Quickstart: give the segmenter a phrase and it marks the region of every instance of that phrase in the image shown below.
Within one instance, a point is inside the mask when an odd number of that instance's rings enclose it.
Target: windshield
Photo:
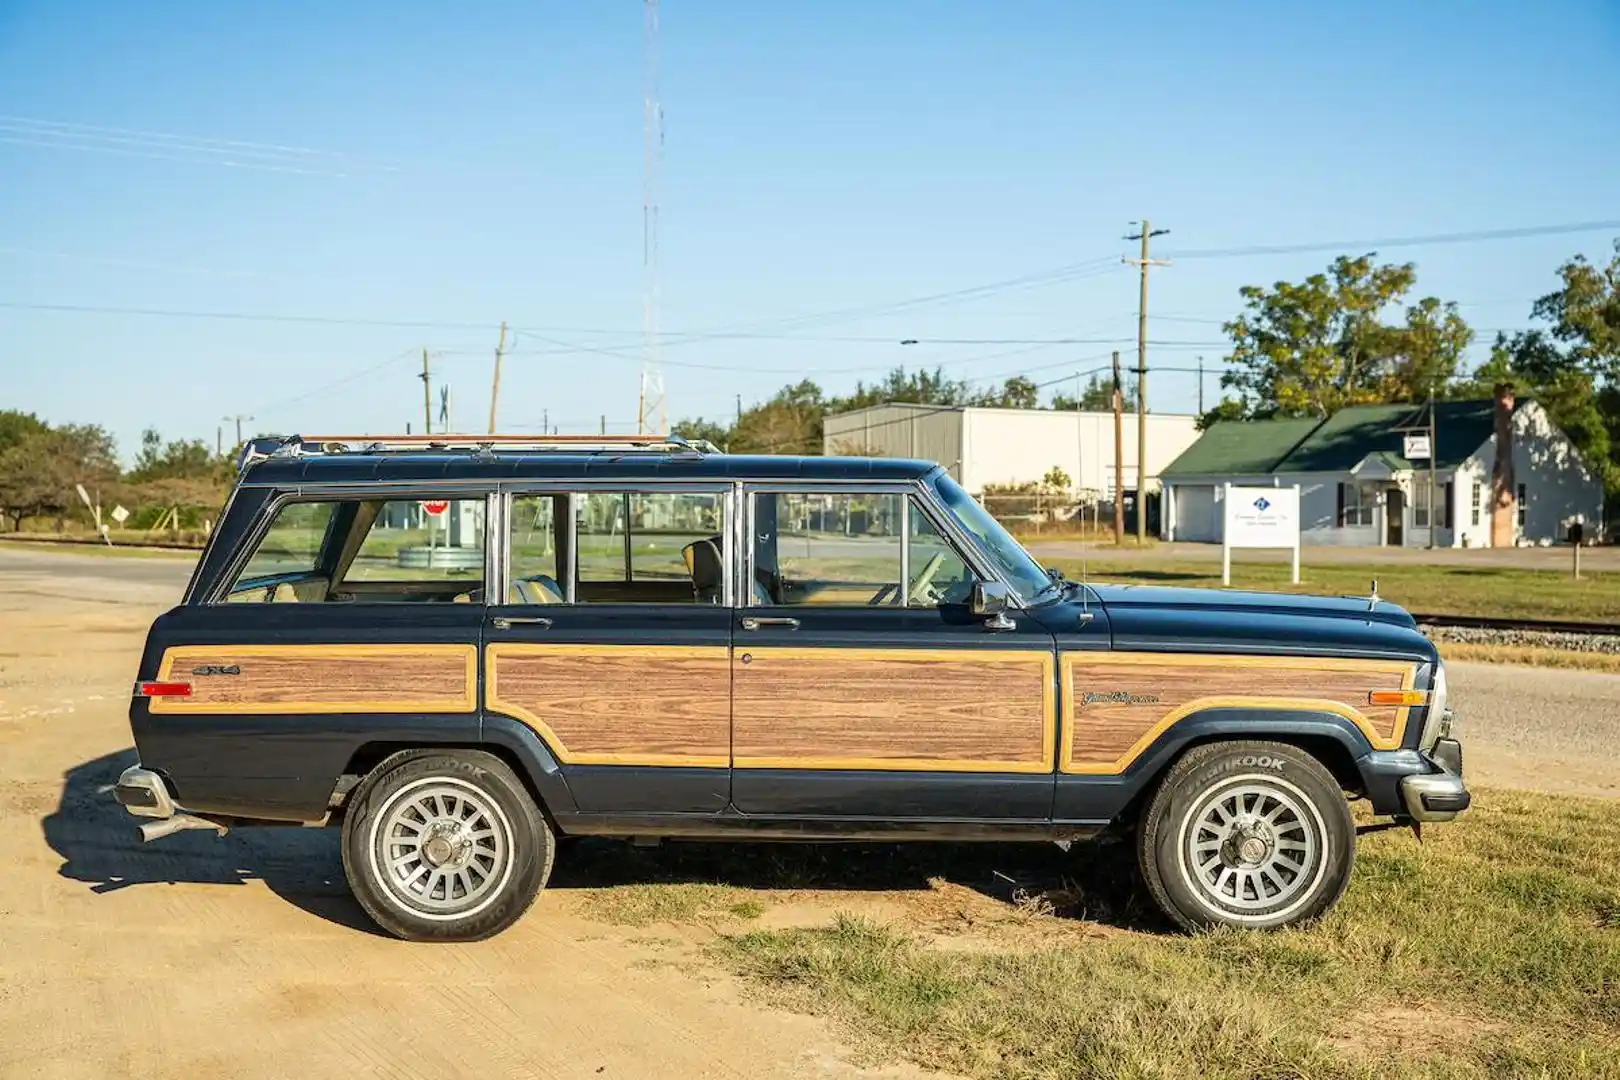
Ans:
[[[952,513],[958,522],[974,537],[978,546],[1027,605],[1042,593],[1057,591],[1048,575],[1021,546],[988,512],[945,472],[941,471],[930,481],[941,501]]]

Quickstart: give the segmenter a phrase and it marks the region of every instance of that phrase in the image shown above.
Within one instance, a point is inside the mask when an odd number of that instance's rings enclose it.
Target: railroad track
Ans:
[[[1448,628],[1522,632],[1620,637],[1620,625],[1570,621],[1529,619],[1514,617],[1502,618],[1445,614],[1427,614],[1413,612],[1413,618],[1421,625]]]

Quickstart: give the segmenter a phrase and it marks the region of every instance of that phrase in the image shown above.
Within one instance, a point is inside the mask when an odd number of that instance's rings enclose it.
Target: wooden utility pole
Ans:
[[[432,417],[429,354],[425,346],[422,351],[422,370],[419,377],[423,383],[424,403],[424,434],[432,434]]]
[[[1119,351],[1115,350],[1112,354],[1113,388],[1112,401],[1114,421],[1114,461],[1115,465],[1114,506],[1114,537],[1116,546],[1122,546],[1124,541],[1123,470],[1123,391]]]
[[[502,361],[506,345],[507,325],[504,320],[500,326],[500,333],[494,361],[488,430],[490,434],[496,433],[498,398]]]
[[[1149,258],[1149,243],[1151,238],[1169,233],[1168,229],[1153,230],[1148,220],[1143,218],[1138,233],[1129,235],[1125,239],[1140,241],[1140,255],[1138,259],[1122,258],[1125,263],[1133,263],[1139,267],[1138,366],[1138,392],[1137,396],[1138,440],[1136,528],[1139,543],[1146,541],[1147,468],[1146,399],[1146,355],[1148,284],[1148,270],[1151,265],[1167,265],[1161,260],[1157,262]]]
[[[1428,496],[1429,510],[1429,549],[1436,547],[1435,541],[1437,520],[1436,477],[1437,433],[1434,394],[1431,388],[1429,399],[1428,433],[1429,437],[1429,492]]]

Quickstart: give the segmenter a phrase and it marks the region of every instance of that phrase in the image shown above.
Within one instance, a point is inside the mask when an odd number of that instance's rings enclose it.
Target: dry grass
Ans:
[[[1311,1078],[1620,1078],[1620,805],[1514,792],[1485,792],[1462,821],[1430,829],[1421,845],[1404,830],[1364,836],[1354,881],[1343,903],[1317,927],[1280,933],[1175,934],[1145,915],[1119,861],[1093,851],[1020,855],[1008,849],[936,849],[949,877],[986,877],[989,865],[1008,866],[1025,882],[1022,909],[1004,932],[991,922],[973,949],[958,948],[911,925],[840,914],[828,926],[721,934],[713,954],[781,1005],[834,1017],[874,1056],[984,1078],[1106,1077]],[[890,868],[929,861],[928,854],[893,855],[884,863],[865,848],[856,865]],[[803,857],[835,881],[849,878],[823,850]],[[1081,913],[1117,929],[1095,934],[1070,933]],[[751,859],[738,879],[767,887],[775,879]],[[805,876],[789,857],[778,865],[790,878]]]
[[[1448,660],[1556,668],[1615,674],[1620,674],[1620,655],[1558,649],[1545,647],[1441,642],[1438,646],[1440,653]]]

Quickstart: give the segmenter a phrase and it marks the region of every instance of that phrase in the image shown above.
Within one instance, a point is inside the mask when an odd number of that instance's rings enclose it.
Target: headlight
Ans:
[[[1429,702],[1426,708],[1424,725],[1420,739],[1420,749],[1426,751],[1432,748],[1438,739],[1449,733],[1441,728],[1450,726],[1447,717],[1447,683],[1444,661],[1437,659],[1429,693]]]

